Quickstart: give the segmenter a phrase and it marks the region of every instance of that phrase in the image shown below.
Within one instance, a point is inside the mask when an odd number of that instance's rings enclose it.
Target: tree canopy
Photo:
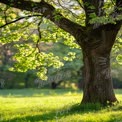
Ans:
[[[5,4],[6,6],[1,5],[1,20],[0,24],[2,29],[1,32],[2,35],[0,39],[2,43],[14,42],[15,41],[21,40],[21,42],[15,44],[16,48],[18,48],[19,52],[15,56],[20,64],[16,64],[16,66],[19,70],[20,71],[27,71],[27,69],[32,68],[30,69],[35,69],[40,66],[44,68],[39,68],[38,71],[39,75],[44,74],[47,72],[45,67],[52,66],[56,67],[60,67],[64,64],[60,62],[58,57],[53,55],[52,53],[46,54],[42,52],[40,52],[39,46],[40,40],[46,42],[56,42],[60,40],[65,40],[64,43],[69,45],[73,47],[79,47],[73,42],[82,43],[77,39],[80,35],[83,39],[83,37],[88,37],[87,33],[86,33],[88,30],[87,26],[89,26],[89,30],[91,28],[97,29],[100,25],[101,29],[103,26],[107,26],[108,23],[112,24],[120,23],[122,18],[121,13],[121,1],[111,1],[107,0],[105,3],[103,0],[97,1],[93,0],[95,1],[88,2],[90,1],[71,0],[67,1],[63,0],[56,0],[52,1],[48,0],[35,1],[13,0],[12,1],[8,0],[9,1],[0,0],[0,2]],[[50,23],[48,20],[43,19],[43,17],[48,19],[52,21],[53,23]],[[31,39],[32,41],[28,43],[27,41],[24,42],[24,40],[30,40]],[[53,24],[54,23],[55,24],[62,29],[60,29],[53,25]],[[17,8],[21,10],[19,10],[11,8],[12,7]],[[71,37],[72,34],[75,38]],[[71,56],[74,53],[70,53]],[[34,43],[32,47],[32,42]],[[37,60],[35,62],[35,59],[39,59]],[[65,32],[69,32],[69,34],[67,33]],[[19,11],[22,10],[24,11]],[[50,63],[45,63],[48,62]]]

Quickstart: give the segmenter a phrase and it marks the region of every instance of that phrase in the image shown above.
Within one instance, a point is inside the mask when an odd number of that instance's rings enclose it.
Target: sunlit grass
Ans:
[[[107,106],[109,107],[104,108],[99,105],[95,105],[79,106],[82,97],[82,93],[81,91],[60,89],[55,90],[37,89],[25,89],[21,90],[0,90],[0,122],[44,122],[42,121],[49,122],[77,122],[122,122],[122,104],[121,102],[117,105],[112,107]],[[116,95],[119,101],[121,101],[122,101],[122,90],[114,90],[116,91]]]

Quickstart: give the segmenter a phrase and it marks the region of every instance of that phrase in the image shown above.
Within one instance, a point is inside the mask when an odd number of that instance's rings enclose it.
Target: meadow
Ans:
[[[95,104],[79,105],[81,101],[82,97],[82,91],[78,90],[68,89],[58,89],[54,90],[46,89],[21,89],[17,90],[0,90],[0,122],[122,122],[122,90],[115,90],[116,95],[119,101],[119,104],[112,106],[103,107],[99,104]]]

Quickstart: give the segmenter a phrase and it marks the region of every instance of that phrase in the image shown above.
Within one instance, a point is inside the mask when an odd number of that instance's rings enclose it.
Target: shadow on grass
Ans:
[[[17,117],[9,120],[5,120],[1,122],[38,122],[40,121],[45,122],[50,120],[51,121],[57,121],[61,119],[62,117],[71,116],[74,114],[81,114],[81,115],[91,112],[89,113],[93,113],[95,114],[96,112],[100,112],[101,110],[106,109],[106,107],[102,107],[100,104],[90,104],[82,105],[76,104],[74,105],[66,106],[60,109],[54,110],[56,111],[52,111],[45,113],[36,115],[32,115],[21,117]],[[109,122],[122,122],[122,116],[119,112],[117,115],[111,115]],[[111,108],[112,111],[122,110],[122,105],[117,106],[119,107],[114,107],[117,109],[113,109]]]

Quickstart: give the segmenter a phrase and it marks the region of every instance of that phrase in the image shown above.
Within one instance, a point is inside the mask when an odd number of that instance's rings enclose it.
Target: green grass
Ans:
[[[59,89],[55,90],[41,89],[24,89],[20,90],[0,90],[0,122],[122,122],[122,103],[120,102],[118,105],[110,107],[109,106],[105,108],[102,107],[98,104],[94,105],[88,104],[85,106],[79,106],[82,96],[82,92],[77,90]],[[115,90],[118,100],[122,102],[122,90]]]

